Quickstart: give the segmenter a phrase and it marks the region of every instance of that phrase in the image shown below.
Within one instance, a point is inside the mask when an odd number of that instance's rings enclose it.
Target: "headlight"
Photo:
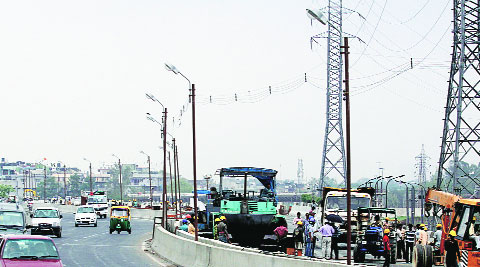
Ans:
[[[367,241],[362,241],[361,244],[365,245],[366,243],[367,245]]]

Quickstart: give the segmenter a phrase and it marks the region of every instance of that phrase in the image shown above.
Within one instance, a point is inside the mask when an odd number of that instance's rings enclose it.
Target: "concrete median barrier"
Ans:
[[[232,248],[230,244],[217,245],[213,239],[211,244],[200,242],[195,242],[190,238],[177,235],[171,233],[160,227],[155,227],[155,237],[152,242],[152,248],[157,254],[179,266],[207,267],[224,267],[227,265],[230,267],[259,266],[266,267],[286,267],[290,266],[303,267],[325,267],[344,266],[345,263],[323,260],[311,260],[308,258],[294,258],[294,256],[276,256],[263,254],[258,250],[249,251],[240,247]]]

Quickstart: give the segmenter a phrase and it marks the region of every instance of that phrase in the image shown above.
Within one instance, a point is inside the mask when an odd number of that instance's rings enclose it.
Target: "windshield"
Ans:
[[[122,216],[126,217],[124,216],[128,216],[128,211],[125,209],[114,209],[113,211],[112,209],[112,214],[110,215],[114,216],[118,216],[118,217]]]
[[[89,196],[88,199],[88,203],[107,203],[107,197],[103,195],[98,195],[96,196]]]
[[[346,196],[328,196],[327,198],[326,205],[326,209],[330,209],[345,210],[347,209],[347,203]],[[351,206],[352,210],[356,210],[360,207],[370,207],[370,198],[364,197],[353,197],[352,195],[351,202]]]
[[[94,209],[91,207],[79,207],[77,211],[77,213],[95,213]]]
[[[23,214],[22,212],[6,211],[0,211],[0,225],[3,226],[24,226],[24,219]]]
[[[51,240],[33,239],[9,239],[5,244],[2,258],[6,259],[19,258],[42,258],[57,259],[59,258],[57,250],[55,246]]]
[[[37,209],[35,212],[33,217],[36,218],[56,218],[58,217],[58,213],[56,210],[46,209]]]

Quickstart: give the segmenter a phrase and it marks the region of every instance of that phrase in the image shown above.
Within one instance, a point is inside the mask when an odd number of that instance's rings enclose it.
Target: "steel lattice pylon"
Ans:
[[[468,163],[478,165],[480,161],[480,90],[479,44],[480,40],[479,21],[479,0],[454,0],[454,40],[450,74],[441,150],[437,180],[437,188],[468,197],[475,195],[475,190],[480,184],[476,175],[468,170]]]
[[[346,167],[342,118],[342,101],[343,97],[342,86],[342,57],[341,53],[342,31],[342,0],[329,0],[328,13],[328,35],[327,39],[328,47],[327,72],[327,106],[326,123],[324,143],[322,159],[320,189],[324,187],[324,179],[332,172],[336,175],[340,175],[344,184],[346,181]]]

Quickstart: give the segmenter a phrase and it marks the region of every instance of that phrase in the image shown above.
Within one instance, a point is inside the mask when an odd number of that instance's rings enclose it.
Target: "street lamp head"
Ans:
[[[175,74],[177,74],[181,72],[173,65],[169,63],[165,63],[165,67],[168,71],[172,71]]]
[[[147,94],[145,94],[147,98],[153,101],[155,101],[155,97],[151,94],[145,93]]]
[[[312,10],[310,9],[306,9],[308,17],[313,20],[313,19],[318,21],[324,25],[326,25],[327,21],[327,20],[325,17],[325,16],[321,10],[317,9]]]

